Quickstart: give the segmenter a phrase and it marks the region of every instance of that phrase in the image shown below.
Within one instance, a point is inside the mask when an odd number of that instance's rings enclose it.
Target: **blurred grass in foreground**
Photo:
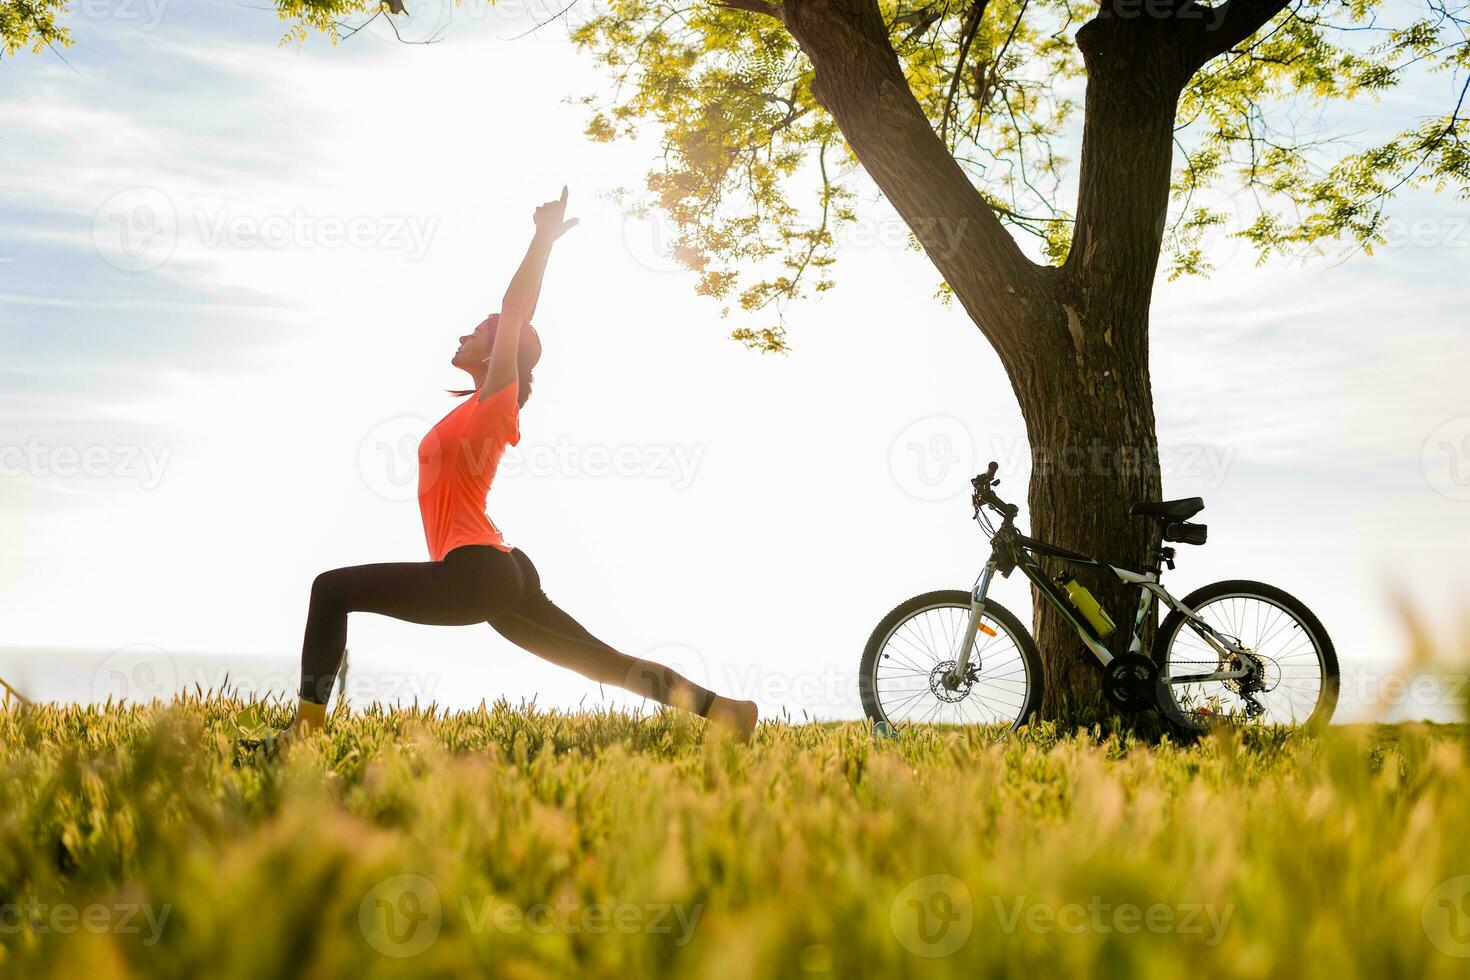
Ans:
[[[1268,731],[1224,733],[1184,749],[1034,729],[1023,733],[921,730],[876,742],[865,725],[763,725],[750,748],[704,742],[703,723],[672,715],[543,713],[507,705],[451,716],[397,709],[335,714],[330,735],[273,758],[243,749],[224,734],[238,701],[210,697],[148,707],[7,707],[0,724],[0,974],[36,977],[539,976],[1187,976],[1465,976],[1470,948],[1470,771],[1464,727],[1415,725],[1333,729],[1316,736]],[[267,706],[269,720],[284,725],[286,709]]]

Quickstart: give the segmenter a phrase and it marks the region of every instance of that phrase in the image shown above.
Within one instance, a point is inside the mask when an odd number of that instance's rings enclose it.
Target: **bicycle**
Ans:
[[[1024,535],[1015,525],[1018,508],[995,495],[997,464],[991,461],[988,471],[972,479],[974,518],[991,540],[992,553],[970,591],[944,590],[919,595],[899,605],[878,623],[863,652],[859,687],[867,717],[890,730],[903,723],[1008,724],[1014,730],[1038,713],[1043,692],[1043,669],[1036,643],[1016,616],[986,595],[996,572],[1005,578],[1018,567],[1043,599],[1059,610],[1083,643],[1078,653],[1100,668],[1105,699],[1122,713],[1156,709],[1179,730],[1198,733],[1226,720],[1313,726],[1330,720],[1338,698],[1339,670],[1334,647],[1320,621],[1303,603],[1278,588],[1249,580],[1220,581],[1176,599],[1160,583],[1164,566],[1174,570],[1175,549],[1161,542],[1204,545],[1208,526],[1189,522],[1205,505],[1200,497],[1137,504],[1128,513],[1156,522],[1161,543],[1149,551],[1147,568],[1141,571],[1113,564]],[[1090,593],[1068,575],[1052,581],[1037,563],[1037,555],[1106,570],[1141,592],[1127,653],[1115,656],[1104,641],[1117,628]],[[1171,610],[1156,631],[1151,656],[1143,654],[1144,627],[1155,599]],[[986,512],[987,508],[1002,518],[997,528]]]

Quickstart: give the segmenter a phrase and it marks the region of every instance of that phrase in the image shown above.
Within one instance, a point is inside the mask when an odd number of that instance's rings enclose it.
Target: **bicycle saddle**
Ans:
[[[1148,517],[1158,520],[1183,521],[1188,519],[1204,509],[1204,503],[1201,497],[1193,497],[1167,501],[1134,503],[1129,510],[1130,515]]]

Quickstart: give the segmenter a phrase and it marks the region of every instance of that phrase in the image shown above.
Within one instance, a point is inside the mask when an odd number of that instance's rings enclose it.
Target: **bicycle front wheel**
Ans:
[[[1182,602],[1218,633],[1237,641],[1255,661],[1259,671],[1254,679],[1181,681],[1185,677],[1238,669],[1239,664],[1222,656],[1187,623],[1181,612],[1173,611],[1161,623],[1155,642],[1155,660],[1159,667],[1158,698],[1176,723],[1202,732],[1221,721],[1307,726],[1329,722],[1339,697],[1339,666],[1332,643],[1320,621],[1304,603],[1284,591],[1259,582],[1237,580],[1214,583],[1187,595]]]
[[[1042,693],[1042,665],[1034,642],[1015,615],[988,599],[964,678],[952,677],[971,612],[971,594],[961,590],[943,590],[917,596],[899,605],[880,621],[866,645],[860,668],[860,691],[866,714],[874,721],[896,726],[907,724],[969,725],[1005,724],[1015,729],[1039,711]]]

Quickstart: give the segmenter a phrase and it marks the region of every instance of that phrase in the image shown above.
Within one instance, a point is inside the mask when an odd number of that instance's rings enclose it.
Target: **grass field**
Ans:
[[[1319,737],[1262,732],[1218,735],[1188,749],[1051,733],[915,732],[876,742],[865,726],[763,726],[750,748],[705,742],[703,724],[668,715],[548,714],[505,706],[449,717],[383,710],[335,717],[331,735],[275,758],[242,749],[225,734],[235,701],[194,699],[166,707],[5,709],[0,726],[0,974],[31,977],[818,976],[1465,977],[1470,960],[1470,769],[1463,727],[1412,726],[1332,730]]]

